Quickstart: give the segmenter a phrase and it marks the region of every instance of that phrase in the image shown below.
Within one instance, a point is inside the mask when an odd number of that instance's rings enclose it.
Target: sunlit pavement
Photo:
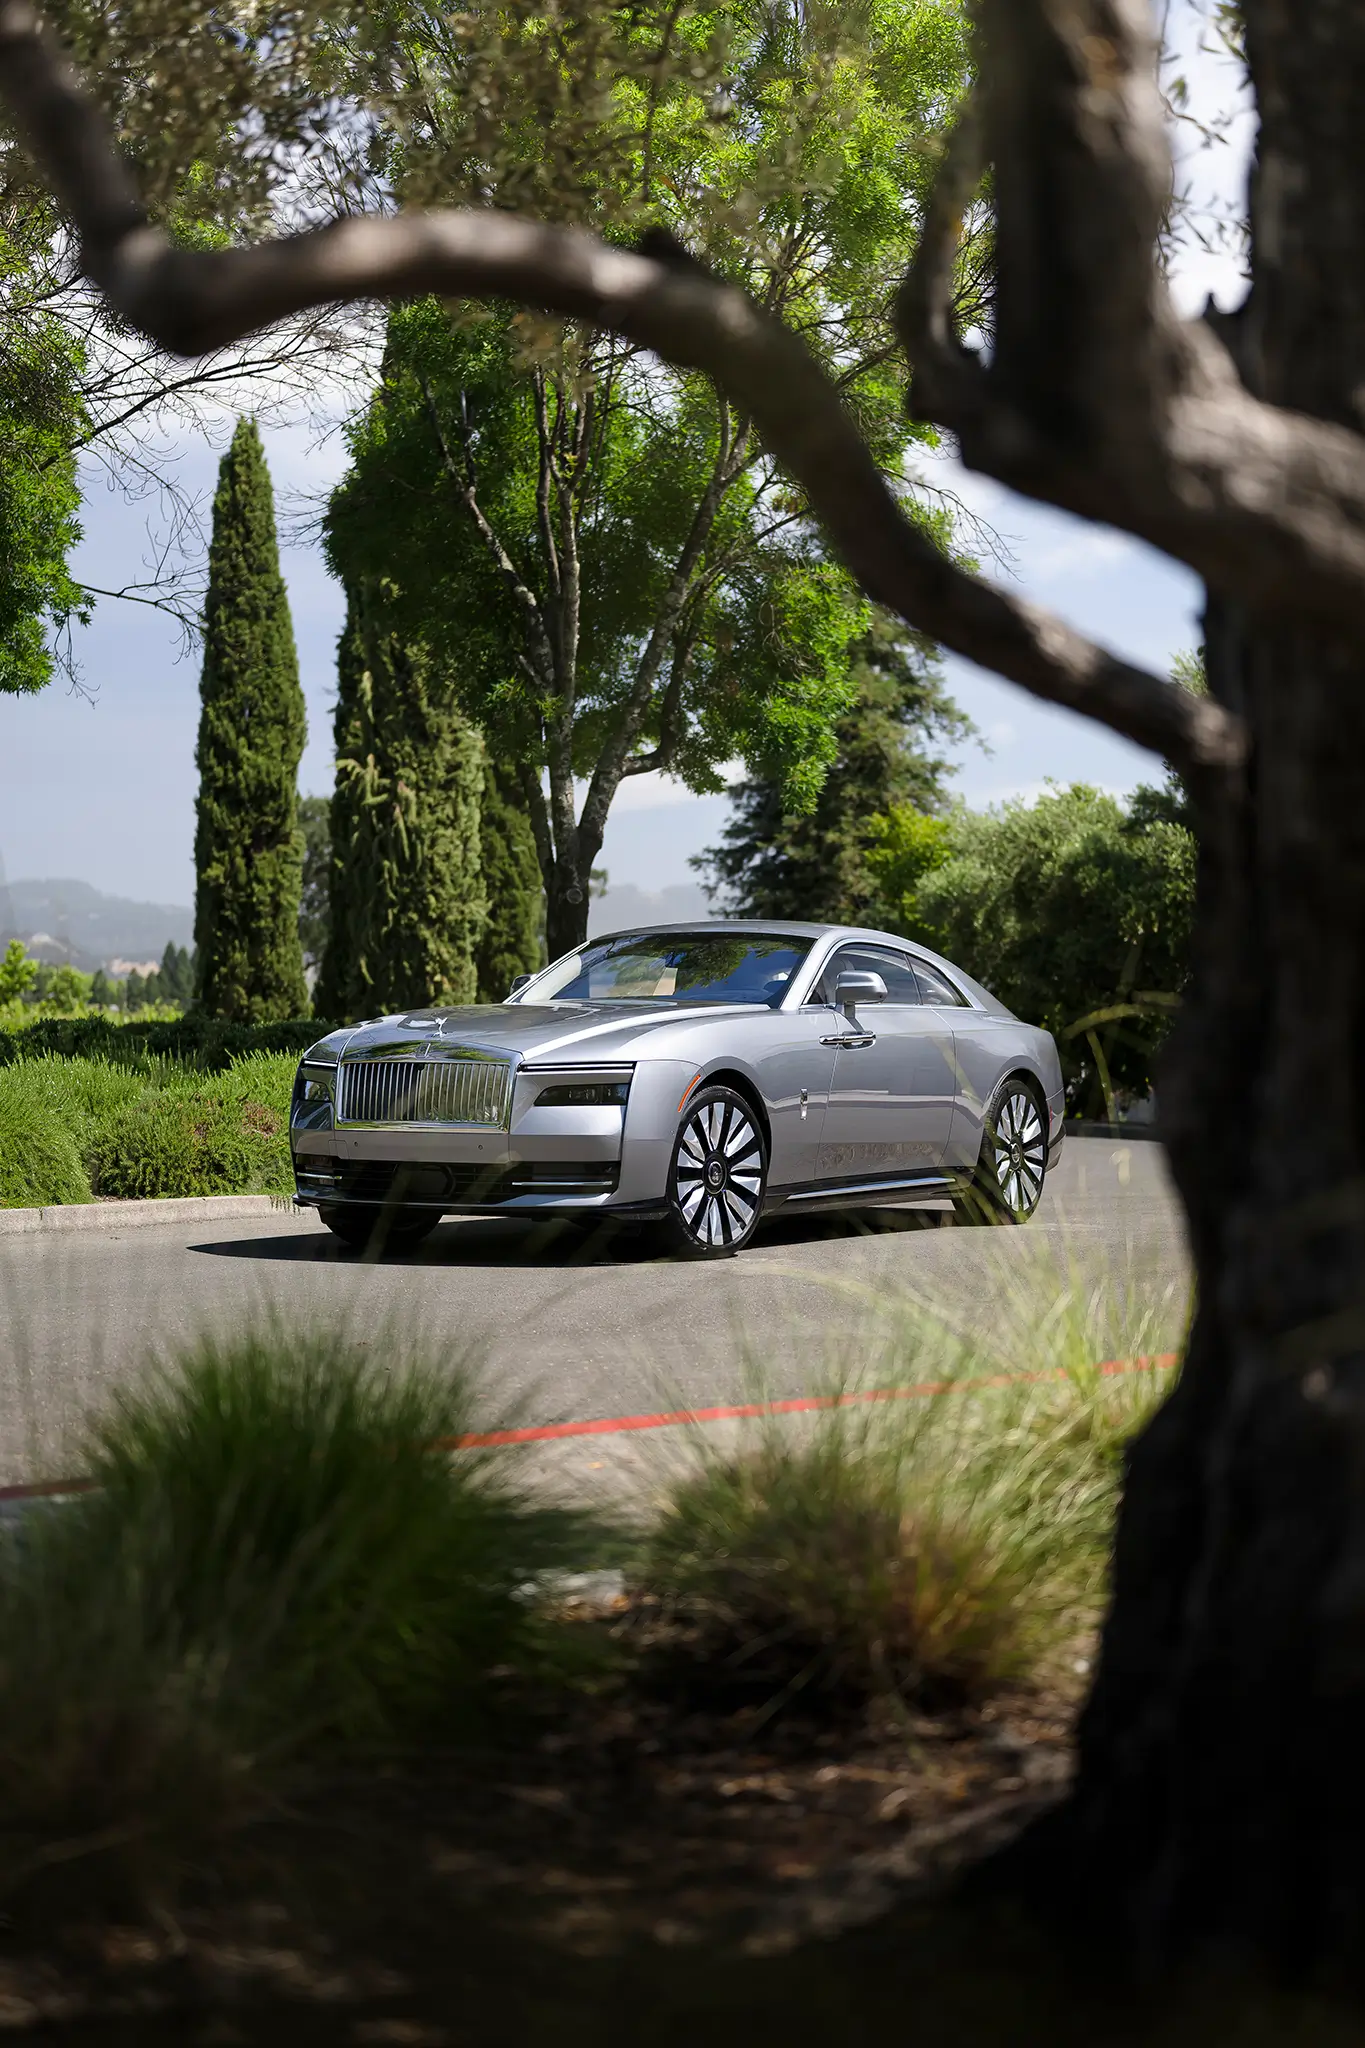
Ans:
[[[739,1258],[697,1266],[663,1260],[647,1235],[621,1238],[500,1221],[445,1223],[421,1248],[368,1265],[338,1245],[315,1219],[286,1212],[213,1224],[123,1227],[112,1208],[108,1228],[0,1238],[0,1305],[6,1341],[0,1376],[0,1483],[66,1472],[82,1412],[207,1327],[222,1332],[264,1315],[342,1325],[384,1354],[417,1345],[453,1365],[467,1358],[479,1368],[481,1422],[488,1427],[701,1406],[807,1392],[841,1373],[879,1364],[900,1303],[913,1296],[959,1327],[999,1333],[1002,1322],[1044,1312],[1061,1286],[1100,1287],[1161,1302],[1169,1342],[1178,1336],[1187,1261],[1182,1224],[1158,1145],[1069,1138],[1035,1220],[1023,1230],[958,1227],[947,1210],[919,1209],[774,1221]]]

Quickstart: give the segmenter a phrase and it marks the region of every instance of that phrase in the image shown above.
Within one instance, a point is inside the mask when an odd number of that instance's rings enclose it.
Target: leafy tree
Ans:
[[[869,821],[866,863],[872,893],[868,921],[934,945],[938,935],[931,930],[920,901],[921,884],[950,858],[953,846],[952,821],[902,802]]]
[[[915,889],[915,932],[960,962],[1018,1014],[1051,1030],[1057,1040],[1073,1108],[1096,1117],[1111,1113],[1115,1089],[1143,1094],[1188,975],[1196,849],[1189,830],[1080,784],[983,813],[957,812],[950,823],[950,858],[919,876]]]
[[[114,1004],[115,990],[104,968],[100,966],[95,971],[91,980],[88,1000],[91,1008],[98,1010],[106,1010]]]
[[[304,851],[297,819],[297,773],[305,737],[305,718],[287,597],[279,566],[271,485],[257,426],[242,418],[220,467],[210,557],[197,759],[200,777],[196,842],[197,1004],[207,1014],[258,1023],[302,1015],[308,1006],[297,923]]]
[[[834,726],[852,702],[847,647],[867,625],[866,608],[811,532],[803,497],[779,477],[751,416],[697,376],[667,371],[586,325],[538,331],[502,310],[473,325],[428,300],[392,313],[383,384],[350,433],[355,466],[332,501],[327,546],[343,581],[377,570],[393,585],[396,628],[448,664],[497,758],[516,762],[543,876],[551,955],[584,938],[591,873],[620,781],[645,770],[670,769],[698,790],[720,788],[719,766],[737,754],[782,788],[789,809],[808,809],[835,754]],[[640,215],[643,187],[655,245],[686,262],[682,244],[783,312],[832,365],[887,472],[898,475],[910,439],[898,378],[887,374],[887,275],[908,253],[930,143],[963,83],[963,19],[954,5],[871,0],[850,43],[834,14],[736,6],[710,24],[724,38],[732,123],[709,118],[708,26],[689,17],[690,55],[642,97],[623,50],[622,125],[610,111],[577,168],[557,157],[560,212],[624,223]],[[543,132],[512,115],[496,134],[469,130],[470,57],[452,64],[450,38],[415,9],[407,28],[426,60],[422,101],[408,97],[395,178],[409,192],[438,177],[448,190],[488,147],[527,190],[544,178]],[[789,177],[805,173],[805,194],[794,201]]]
[[[299,932],[305,967],[317,968],[322,960],[327,940],[329,888],[331,864],[330,799],[306,795],[298,800],[298,816],[304,842],[303,872],[299,911]]]
[[[67,568],[67,557],[80,535],[75,450],[86,421],[79,388],[84,356],[80,346],[49,313],[33,303],[33,265],[13,230],[13,210],[8,228],[0,225],[0,340],[5,368],[0,383],[0,694],[30,693],[42,689],[53,674],[52,640],[72,619],[86,616],[85,596]]]
[[[39,964],[26,956],[22,941],[16,938],[9,941],[0,964],[0,1005],[20,1001],[32,991],[38,978]]]
[[[87,1007],[90,1000],[91,978],[67,963],[55,967],[41,990],[41,997],[46,1006],[59,1014],[73,1015]]]
[[[486,907],[485,921],[475,949],[478,1001],[499,1002],[505,998],[516,975],[534,971],[543,963],[543,895],[534,839],[513,772],[491,760],[486,760],[480,804],[479,843],[482,886]]]
[[[835,726],[836,755],[810,812],[791,814],[780,777],[752,777],[734,791],[734,812],[720,843],[691,862],[707,877],[707,893],[727,914],[875,924],[882,915],[882,886],[868,855],[879,839],[883,814],[899,806],[930,815],[944,808],[947,762],[930,748],[964,739],[975,729],[943,690],[933,646],[879,613],[853,651],[854,703]]]
[[[479,734],[462,714],[449,677],[422,647],[410,645],[391,629],[387,588],[367,582],[355,590],[341,652],[343,674],[338,703],[337,799],[333,807],[333,916],[318,1001],[334,1016],[348,1017],[418,1005],[472,1002],[477,990],[476,949],[487,921],[478,842],[485,759]],[[343,841],[335,837],[338,817],[349,834]]]
[[[130,1013],[135,1012],[143,1007],[146,1000],[146,983],[143,976],[135,969],[130,969],[123,983],[123,1007]]]

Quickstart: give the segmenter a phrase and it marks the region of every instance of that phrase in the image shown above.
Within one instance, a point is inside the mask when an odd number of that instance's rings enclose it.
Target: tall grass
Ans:
[[[683,1470],[666,1485],[661,1513],[642,1541],[634,1582],[694,1634],[699,1656],[776,1704],[836,1696],[893,1696],[925,1702],[978,1698],[1031,1674],[1093,1624],[1104,1592],[1123,1445],[1159,1401],[1170,1378],[1154,1367],[1105,1374],[1103,1362],[1155,1357],[1185,1323],[1181,1291],[1083,1283],[1073,1269],[1043,1287],[1014,1275],[987,1330],[958,1328],[913,1300],[846,1342],[816,1389],[826,1404],[810,1414],[761,1417],[729,1438],[697,1429]],[[919,1387],[913,1398],[868,1398],[876,1392]]]
[[[597,1540],[584,1517],[532,1501],[492,1456],[433,1454],[430,1441],[469,1427],[469,1378],[420,1356],[389,1366],[356,1339],[263,1327],[232,1340],[205,1339],[92,1425],[83,1462],[98,1491],[31,1516],[0,1542],[0,1828],[40,1835],[177,1837],[234,1816],[305,1759],[349,1745],[460,1735],[481,1722],[509,1671],[566,1676],[543,1605],[528,1590],[547,1573],[588,1562]]]

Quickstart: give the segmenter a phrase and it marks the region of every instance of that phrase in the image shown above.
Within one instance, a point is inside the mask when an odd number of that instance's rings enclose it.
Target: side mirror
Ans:
[[[886,1001],[888,994],[887,986],[882,976],[874,972],[841,971],[836,978],[834,1002],[852,1020],[858,1002],[868,1003]]]
[[[529,984],[534,977],[528,973],[519,973],[513,977],[508,997],[514,996],[523,988]]]

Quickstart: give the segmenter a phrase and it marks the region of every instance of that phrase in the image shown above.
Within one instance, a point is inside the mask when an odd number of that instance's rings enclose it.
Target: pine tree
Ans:
[[[255,421],[241,419],[220,468],[210,551],[197,757],[200,779],[196,841],[197,1003],[206,1014],[256,1022],[302,1016],[308,1009],[298,925],[303,849],[297,818],[297,774],[305,736],[305,715],[285,586],[279,568],[272,489]]]
[[[881,612],[853,650],[859,699],[836,726],[837,755],[810,814],[791,816],[784,811],[780,779],[751,778],[733,790],[734,812],[718,846],[708,848],[690,863],[703,874],[706,893],[726,914],[860,923],[879,898],[879,882],[866,863],[876,819],[895,805],[910,805],[932,814],[944,809],[947,762],[929,749],[933,744],[967,739],[975,729],[942,688],[934,645]]]
[[[385,589],[367,584],[355,593],[339,657],[337,790],[333,813],[332,921],[318,1005],[343,1018],[429,1004],[455,1005],[473,1001],[477,987],[475,952],[487,921],[479,842],[484,763],[481,737],[458,710],[450,680],[422,647],[407,645],[387,628]]]
[[[502,1002],[516,975],[534,971],[542,964],[544,911],[540,869],[530,823],[509,769],[488,759],[485,765],[480,832],[481,868],[487,904],[486,923],[475,953],[479,1001]]]

